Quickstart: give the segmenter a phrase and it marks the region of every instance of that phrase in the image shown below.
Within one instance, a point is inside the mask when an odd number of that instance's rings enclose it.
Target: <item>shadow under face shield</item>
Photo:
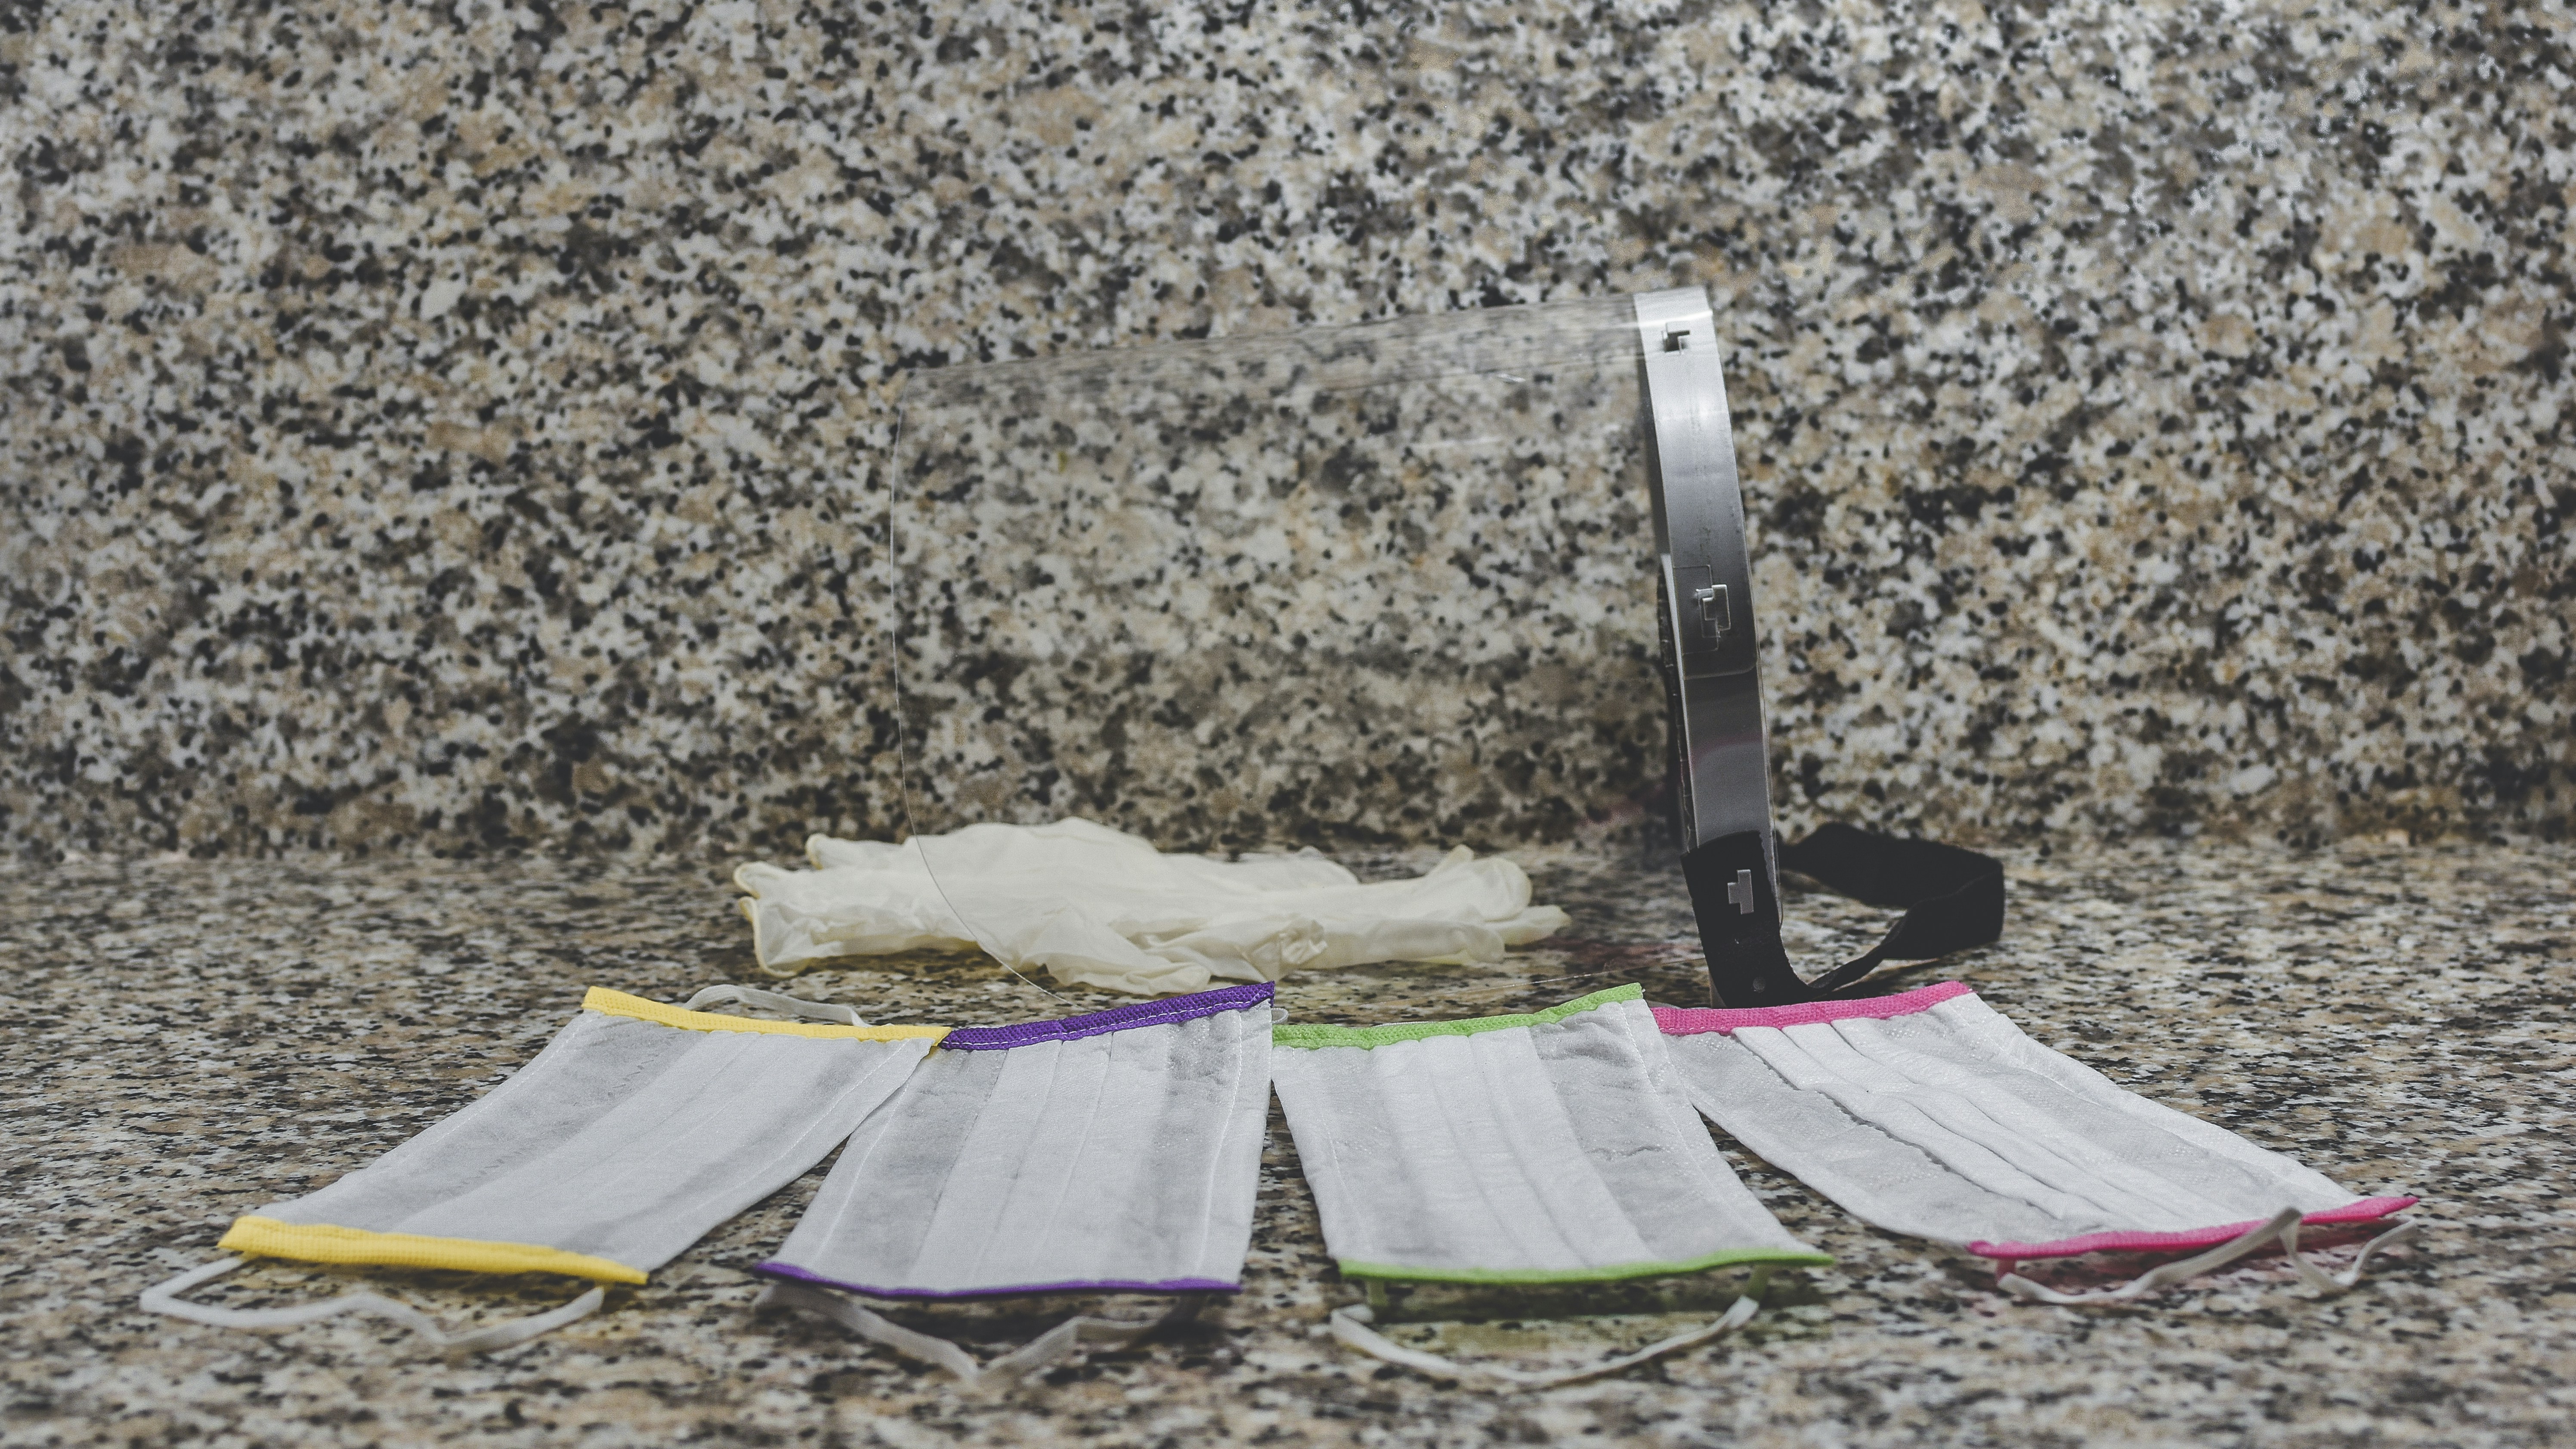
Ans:
[[[1561,838],[1640,802],[1635,787],[1634,615],[1604,602],[1639,597],[1643,500],[1650,503],[1674,813],[1716,1001],[1765,1007],[1847,992],[1882,961],[1923,959],[1995,940],[2002,922],[2001,867],[1981,854],[1837,826],[1784,846],[1772,828],[1747,539],[1713,313],[1703,289],[1689,289],[925,371],[906,381],[888,527],[910,844],[969,934],[1007,962],[1025,931],[991,899],[964,827],[1089,819],[1168,851],[1373,850],[1428,841]],[[1791,968],[1780,943],[1779,868],[1907,915],[1870,954],[1810,981]]]

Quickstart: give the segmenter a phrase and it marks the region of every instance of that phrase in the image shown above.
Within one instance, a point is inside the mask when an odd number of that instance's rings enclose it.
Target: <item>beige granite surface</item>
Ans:
[[[450,1366],[389,1327],[345,1321],[261,1335],[208,1329],[138,1312],[141,1288],[206,1256],[229,1216],[353,1169],[503,1078],[564,1022],[590,983],[670,998],[753,969],[716,868],[658,864],[150,860],[0,868],[0,1065],[10,1132],[0,1271],[0,1444],[19,1445],[537,1443],[822,1445],[1597,1442],[1829,1446],[2118,1444],[2531,1446],[2564,1443],[2576,1396],[2576,1217],[2568,1209],[2576,1051],[2576,918],[2568,848],[2350,845],[2319,853],[2205,844],[2014,854],[2007,939],[1944,966],[2035,1035],[2144,1093],[2301,1157],[2357,1191],[2422,1194],[2425,1238],[2342,1298],[2312,1299],[2277,1259],[2259,1259],[2135,1307],[2071,1311],[2010,1301],[1976,1260],[1872,1231],[1725,1143],[1760,1197],[1838,1265],[1784,1278],[1745,1334],[1602,1382],[1526,1395],[1466,1391],[1355,1356],[1313,1332],[1328,1307],[1356,1296],[1330,1269],[1286,1131],[1273,1119],[1245,1292],[1186,1337],[1076,1363],[1016,1395],[983,1401],[816,1322],[752,1319],[750,1267],[782,1238],[819,1171],[723,1228],[600,1315],[507,1355]],[[1487,969],[1378,968],[1284,982],[1280,998],[1301,1020],[1365,1022],[1501,1012],[1632,979],[1663,1001],[1702,1002],[1679,879],[1638,861],[1531,854],[1541,895],[1574,913],[1562,937]],[[1647,1289],[1416,1296],[1407,1333],[1454,1351],[1562,1363],[1663,1334],[1717,1307],[1732,1279],[1718,1275]],[[1008,1022],[1110,1003],[1085,994],[1051,1002],[978,957],[882,959],[809,974],[800,985],[899,1021]],[[211,1295],[229,1303],[291,1300],[366,1280],[458,1320],[560,1301],[563,1283],[260,1265]],[[993,1351],[1071,1305],[1030,1302],[909,1315]],[[1854,949],[1876,914],[1812,894],[1791,901],[1801,956]]]
[[[14,853],[784,850],[808,829],[878,835],[898,824],[880,535],[901,368],[1703,282],[1718,290],[1755,525],[1783,808],[2010,841],[2035,831],[2565,834],[2571,809],[2569,333],[2570,19],[2566,5],[1783,0],[1374,6],[542,3],[241,5],[68,0],[0,14],[0,845]],[[1644,592],[1612,566],[1643,551],[1633,500],[1589,493],[1554,538],[1586,540],[1588,575],[1516,541],[1500,561],[1602,623],[1490,746],[1504,760],[1583,737],[1580,769],[1499,786],[1481,844],[1566,836],[1650,789],[1658,752]],[[1147,760],[1140,789],[1171,789],[1230,760],[1206,750]],[[1476,505],[1423,542],[1439,558],[1501,516]]]

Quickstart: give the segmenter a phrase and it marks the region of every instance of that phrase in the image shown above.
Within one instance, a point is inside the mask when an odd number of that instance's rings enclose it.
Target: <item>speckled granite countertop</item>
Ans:
[[[2137,1307],[2079,1312],[2010,1302],[1977,1261],[1873,1232],[1730,1146],[1738,1167],[1791,1228],[1841,1261],[1779,1282],[1765,1314],[1742,1337],[1602,1382],[1518,1397],[1463,1391],[1357,1357],[1310,1331],[1351,1290],[1332,1276],[1285,1130],[1274,1119],[1246,1293],[1185,1338],[1080,1363],[1013,1397],[981,1401],[814,1321],[752,1318],[750,1265],[785,1234],[820,1172],[731,1223],[599,1316],[503,1357],[450,1367],[394,1328],[349,1320],[270,1334],[226,1333],[139,1312],[141,1288],[206,1256],[230,1215],[356,1168],[524,1063],[594,982],[668,998],[753,969],[719,869],[509,863],[152,863],[19,867],[0,874],[0,961],[13,985],[1,1047],[13,1133],[1,1297],[9,1444],[478,1442],[936,1444],[991,1441],[1432,1443],[1472,1439],[1841,1444],[2124,1442],[2522,1444],[2561,1442],[2576,1393],[2576,1218],[2570,1211],[2576,853],[2564,848],[2347,846],[2326,854],[2195,846],[2016,856],[2009,940],[1952,967],[2032,1032],[2148,1094],[2300,1155],[2358,1191],[2423,1194],[2426,1238],[2341,1299],[2312,1300],[2276,1259],[2261,1259]],[[1301,1020],[1367,1021],[1513,1010],[1633,978],[1660,1000],[1698,1001],[1678,879],[1629,863],[1567,854],[1530,861],[1542,894],[1574,912],[1564,937],[1492,969],[1370,969],[1287,982],[1281,998]],[[1482,1325],[1407,1331],[1461,1353],[1569,1353],[1666,1331],[1723,1297],[1724,1279],[1537,1299],[1417,1298],[1413,1311]],[[806,976],[803,990],[859,1003],[881,1019],[990,1023],[1063,1012],[985,960],[895,959]],[[562,1284],[371,1272],[369,1278],[455,1319],[516,1312],[564,1297]],[[227,1301],[329,1292],[352,1274],[268,1264],[238,1274]],[[1875,914],[1812,895],[1797,903],[1814,955],[1855,943]],[[1043,1303],[930,1315],[929,1321],[996,1345],[1033,1331]],[[1632,1315],[1514,1330],[1551,1311]]]
[[[2576,567],[2568,102],[2576,45],[2565,6],[2094,0],[1388,6],[631,3],[158,7],[64,0],[0,11],[0,849],[13,853],[733,852],[896,826],[880,546],[903,369],[1704,283],[1714,289],[1753,527],[1782,809],[1963,832],[2554,833],[2576,830]],[[1545,530],[1513,489],[1464,484],[1419,553],[1492,549],[1501,579],[1565,604],[1497,628],[1497,641],[1562,658],[1481,730],[1489,762],[1592,741],[1575,779],[1501,770],[1487,822],[1608,811],[1650,784],[1659,756],[1648,588],[1636,489],[1555,487]],[[1230,765],[1223,748],[1154,760],[1138,789]]]

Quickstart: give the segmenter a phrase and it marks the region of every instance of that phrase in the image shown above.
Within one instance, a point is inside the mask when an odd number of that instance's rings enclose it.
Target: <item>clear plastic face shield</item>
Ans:
[[[1226,929],[1183,907],[1199,883],[1181,874],[1159,896],[1118,842],[1076,834],[1037,843],[975,827],[1087,821],[1169,853],[1357,853],[1422,842],[1504,845],[1560,839],[1643,812],[1675,815],[1719,999],[1742,1006],[1810,999],[1778,948],[1778,850],[1771,828],[1749,565],[1714,317],[1696,288],[915,373],[904,390],[889,519],[909,824],[922,864],[969,935],[1005,962],[1115,950],[1025,889],[1030,869],[1129,903],[1115,929],[1146,945],[1200,932],[1221,976],[1277,975],[1280,959],[1225,969]],[[1669,741],[1654,738],[1652,681],[1634,666],[1648,629],[1660,630]],[[1298,887],[1331,885],[1293,856],[1270,864]]]

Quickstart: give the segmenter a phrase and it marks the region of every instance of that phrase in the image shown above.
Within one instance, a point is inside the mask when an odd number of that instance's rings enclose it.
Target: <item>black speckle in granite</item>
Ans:
[[[2564,834],[2571,819],[2568,256],[2565,26],[2514,7],[1790,6],[1396,11],[691,7],[19,7],[0,31],[8,215],[0,290],[0,834],[17,853],[781,850],[807,829],[882,835],[901,821],[882,664],[881,477],[899,368],[1707,281],[1720,294],[1760,560],[1780,794],[1793,811],[2008,839],[2057,831]],[[1634,647],[1603,652],[1568,692],[1653,729],[1642,597],[1601,600]],[[1548,835],[1638,795],[1645,750],[1572,798],[1514,815]]]
[[[450,1366],[395,1327],[345,1319],[274,1333],[230,1333],[139,1312],[137,1292],[207,1255],[232,1214],[327,1183],[440,1118],[525,1063],[596,983],[667,999],[755,968],[715,873],[628,864],[189,862],[0,867],[0,1067],[14,1139],[0,1221],[14,1250],[0,1275],[8,1443],[548,1442],[1096,1443],[1449,1444],[1490,1439],[1881,1446],[2184,1442],[2307,1449],[2356,1443],[2535,1447],[2562,1442],[2576,1343],[2568,1081],[2576,1067],[2569,849],[2347,845],[2327,853],[2199,844],[2012,854],[2009,930],[2001,944],[1899,979],[1963,978],[2033,1035],[2139,1091],[2299,1157],[2356,1191],[2422,1194],[2424,1237],[2341,1298],[2313,1299],[2277,1258],[2258,1258],[2136,1305],[2082,1312],[2009,1300],[1980,1261],[1866,1228],[1721,1137],[1752,1191],[1837,1265],[1779,1277],[1762,1316],[1733,1338],[1609,1380],[1533,1394],[1479,1393],[1386,1368],[1313,1332],[1328,1309],[1357,1295],[1333,1275],[1284,1122],[1272,1117],[1244,1293],[1187,1336],[1079,1362],[1037,1389],[982,1399],[808,1317],[752,1318],[752,1266],[784,1237],[820,1178],[811,1174],[718,1231],[599,1314],[515,1352]],[[1671,875],[1572,851],[1528,857],[1540,894],[1575,917],[1564,936],[1487,968],[1381,968],[1288,979],[1280,999],[1297,1020],[1365,1022],[1523,1010],[1631,979],[1661,1000],[1700,1002],[1685,892]],[[1734,1280],[1720,1276],[1533,1295],[1427,1288],[1404,1296],[1395,1334],[1451,1352],[1568,1363],[1705,1322]],[[887,1019],[991,1024],[1124,1001],[1081,991],[1050,1002],[980,957],[853,960],[796,985]],[[291,1302],[367,1282],[458,1321],[535,1311],[573,1292],[564,1282],[266,1264],[206,1291],[223,1303]],[[1812,893],[1791,899],[1796,954],[1820,962],[1874,937],[1882,914]],[[1073,1305],[1009,1301],[907,1318],[998,1352]],[[2141,1266],[2109,1259],[2053,1270],[2086,1285]]]

